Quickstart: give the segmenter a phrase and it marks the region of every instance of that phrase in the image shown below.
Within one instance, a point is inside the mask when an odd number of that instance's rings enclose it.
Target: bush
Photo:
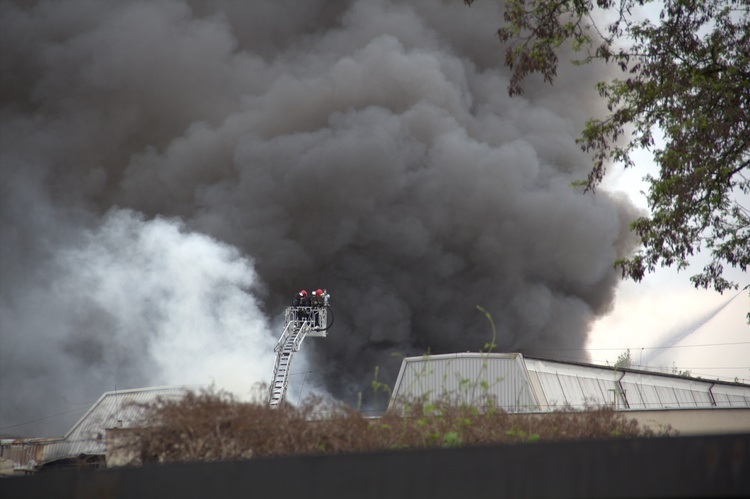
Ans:
[[[550,413],[512,414],[490,407],[481,409],[447,403],[412,404],[402,413],[390,412],[378,419],[367,419],[349,407],[312,397],[297,408],[286,403],[273,410],[263,403],[238,401],[228,394],[210,390],[197,393],[192,392],[178,400],[160,400],[144,407],[144,427],[134,430],[124,444],[129,454],[140,457],[136,461],[154,463],[248,459],[254,457],[283,456],[303,454],[360,452],[390,449],[442,447],[465,445],[508,444],[542,441],[582,439],[625,438],[657,435],[649,429],[639,427],[638,422],[608,408],[593,408],[583,411],[563,410]],[[674,434],[670,427],[658,435]]]

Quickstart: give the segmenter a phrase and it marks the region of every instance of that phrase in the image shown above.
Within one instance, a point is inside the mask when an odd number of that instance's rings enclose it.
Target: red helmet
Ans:
[[[315,293],[317,296],[321,296],[323,295],[323,291],[321,289],[317,289],[315,292]]]
[[[299,296],[306,297],[307,295],[307,291],[305,290],[301,290],[299,294],[301,295]]]

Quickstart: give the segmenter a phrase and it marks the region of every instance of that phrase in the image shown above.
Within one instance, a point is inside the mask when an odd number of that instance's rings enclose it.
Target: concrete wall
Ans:
[[[641,426],[647,426],[656,432],[669,425],[683,435],[701,435],[750,433],[750,409],[742,408],[706,408],[704,409],[680,409],[633,411],[623,411],[626,417],[636,419]]]

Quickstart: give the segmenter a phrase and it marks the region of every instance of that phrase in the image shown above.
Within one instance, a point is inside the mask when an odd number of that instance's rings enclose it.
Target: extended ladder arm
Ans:
[[[327,337],[328,301],[329,295],[325,294],[325,305],[320,307],[288,307],[285,312],[285,325],[284,330],[274,349],[277,354],[274,369],[273,379],[269,395],[269,405],[273,408],[277,407],[284,398],[287,388],[291,362],[294,353],[299,350],[305,336],[322,337]]]

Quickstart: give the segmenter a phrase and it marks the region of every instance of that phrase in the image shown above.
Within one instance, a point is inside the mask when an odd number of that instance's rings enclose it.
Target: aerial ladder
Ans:
[[[298,351],[305,337],[327,337],[327,331],[333,323],[333,315],[329,304],[330,296],[325,290],[322,296],[322,302],[317,306],[290,306],[285,311],[285,323],[283,332],[274,349],[277,354],[274,369],[273,380],[269,392],[269,407],[276,408],[284,398],[288,384],[289,371],[293,355]]]

